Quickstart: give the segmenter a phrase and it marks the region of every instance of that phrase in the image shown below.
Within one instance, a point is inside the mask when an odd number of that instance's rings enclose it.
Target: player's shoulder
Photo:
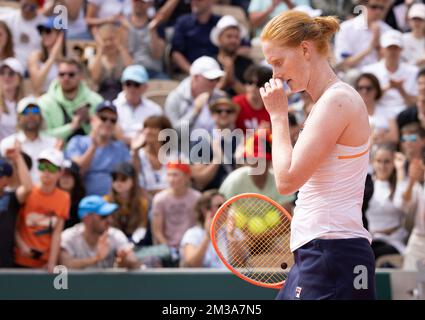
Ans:
[[[364,109],[364,101],[358,93],[353,87],[346,83],[339,81],[333,85],[327,90],[325,92],[319,100],[318,103],[326,105],[326,112],[338,111],[338,113],[342,111],[347,114],[352,114]]]

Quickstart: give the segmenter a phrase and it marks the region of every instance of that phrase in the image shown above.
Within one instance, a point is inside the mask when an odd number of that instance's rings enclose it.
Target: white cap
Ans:
[[[202,56],[194,61],[191,66],[190,70],[190,74],[191,76],[196,75],[201,75],[206,78],[210,80],[216,79],[224,76],[225,72],[221,69],[217,61],[214,59],[210,57],[206,56]]]
[[[380,46],[383,48],[387,48],[391,46],[397,46],[401,48],[403,48],[403,43],[402,34],[400,31],[394,30],[389,30],[382,35],[380,39]]]
[[[8,58],[7,58],[0,63],[0,68],[4,66],[6,66],[13,70],[13,71],[17,73],[22,77],[24,76],[24,69],[21,63],[16,58],[10,57]]]
[[[425,20],[425,4],[421,3],[414,3],[409,10],[408,14],[408,18],[410,19],[417,18]]]
[[[311,7],[307,5],[299,5],[292,9],[294,11],[300,11],[307,14],[311,17],[313,18],[321,16],[323,12],[321,9],[314,9]]]
[[[213,44],[218,47],[219,45],[219,41],[218,39],[221,34],[224,30],[228,28],[233,27],[239,28],[240,32],[240,37],[241,39],[245,38],[248,34],[247,30],[241,25],[239,23],[234,17],[229,15],[225,15],[218,21],[216,25],[212,30],[210,34],[210,39]]]
[[[29,96],[20,100],[17,105],[17,113],[20,114],[29,106],[31,105],[35,105],[38,106],[38,101],[35,97],[31,96]]]
[[[49,148],[42,151],[40,153],[38,157],[38,161],[42,160],[46,160],[58,167],[63,167],[64,157],[62,152],[58,150],[53,148]]]

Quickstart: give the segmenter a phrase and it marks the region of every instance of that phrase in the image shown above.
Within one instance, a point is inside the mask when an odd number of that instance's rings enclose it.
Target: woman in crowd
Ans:
[[[6,23],[2,21],[0,21],[0,62],[1,62],[5,59],[10,57],[14,57],[14,48],[12,35],[10,30]]]

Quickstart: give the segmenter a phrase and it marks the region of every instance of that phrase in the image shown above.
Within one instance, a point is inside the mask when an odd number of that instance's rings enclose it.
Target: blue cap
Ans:
[[[43,22],[37,25],[37,29],[40,33],[42,29],[49,29],[64,30],[61,25],[56,24],[55,21],[56,17],[54,16],[50,16]]]
[[[118,205],[114,203],[110,203],[105,200],[100,196],[96,195],[92,195],[83,198],[79,204],[78,211],[78,215],[80,220],[89,214],[96,214],[102,216],[106,216],[111,214],[118,209]]]
[[[13,168],[5,159],[1,158],[0,159],[0,177],[5,177],[3,176],[11,177],[13,173]]]
[[[117,114],[117,109],[115,105],[109,100],[106,100],[102,102],[96,107],[96,113],[97,113],[103,110],[109,110]]]
[[[127,67],[126,67],[122,75],[121,82],[123,83],[127,81],[133,81],[141,84],[146,83],[149,81],[149,76],[146,70],[143,66],[139,65],[131,65]]]

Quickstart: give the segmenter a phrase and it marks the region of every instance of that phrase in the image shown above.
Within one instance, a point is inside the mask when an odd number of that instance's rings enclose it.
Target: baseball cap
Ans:
[[[106,109],[111,111],[117,114],[117,109],[115,105],[109,100],[105,100],[99,104],[96,108],[96,113],[100,113],[99,112]]]
[[[13,169],[12,165],[11,165],[5,160],[6,159],[0,158],[0,178],[5,176],[10,177],[11,177],[13,173]]]
[[[35,97],[31,96],[29,96],[22,99],[18,102],[17,109],[17,113],[20,114],[28,107],[31,106],[38,106],[39,108],[38,101]]]
[[[394,30],[389,30],[382,35],[380,39],[380,44],[382,48],[387,48],[391,46],[397,46],[401,48],[403,48],[403,43],[402,34],[400,31]]]
[[[58,167],[62,168],[64,160],[64,157],[62,152],[58,150],[53,148],[43,150],[38,157],[38,161],[45,160],[49,161],[49,162]]]
[[[134,177],[136,174],[134,167],[128,162],[120,162],[122,163],[118,163],[113,169],[111,173],[113,175],[117,174],[121,174],[130,177]]]
[[[217,61],[214,59],[210,57],[206,56],[202,56],[194,61],[191,66],[190,70],[190,74],[191,76],[196,75],[201,75],[207,79],[212,80],[219,78],[225,75],[225,73],[220,67]]]
[[[412,5],[408,13],[408,17],[409,19],[418,18],[424,20],[425,20],[425,4],[421,3],[416,3]]]
[[[216,25],[212,30],[210,34],[210,39],[212,43],[216,46],[219,46],[219,42],[218,39],[222,32],[226,29],[232,27],[237,27],[240,31],[240,39],[245,38],[248,34],[246,28],[239,24],[239,22],[233,16],[229,15],[225,15],[218,21]]]
[[[272,138],[271,134],[268,130],[265,135],[257,132],[246,140],[244,154],[244,158],[257,158],[269,160],[272,160]]]
[[[0,64],[0,68],[3,68],[1,67],[6,66],[13,70],[13,71],[17,73],[22,77],[24,76],[24,68],[20,62],[16,58],[11,57],[4,59]]]
[[[294,11],[299,11],[307,14],[311,17],[313,18],[321,16],[323,12],[321,9],[314,9],[311,7],[307,5],[299,5],[292,9]]]
[[[78,215],[80,219],[81,219],[90,214],[95,214],[101,216],[107,216],[111,214],[118,209],[118,205],[114,203],[110,203],[105,200],[100,196],[96,195],[91,195],[83,198],[80,202],[78,208]]]
[[[127,67],[126,67],[122,75],[121,82],[129,81],[133,81],[139,83],[145,83],[149,81],[149,77],[145,67],[144,67],[140,65],[131,65]]]

